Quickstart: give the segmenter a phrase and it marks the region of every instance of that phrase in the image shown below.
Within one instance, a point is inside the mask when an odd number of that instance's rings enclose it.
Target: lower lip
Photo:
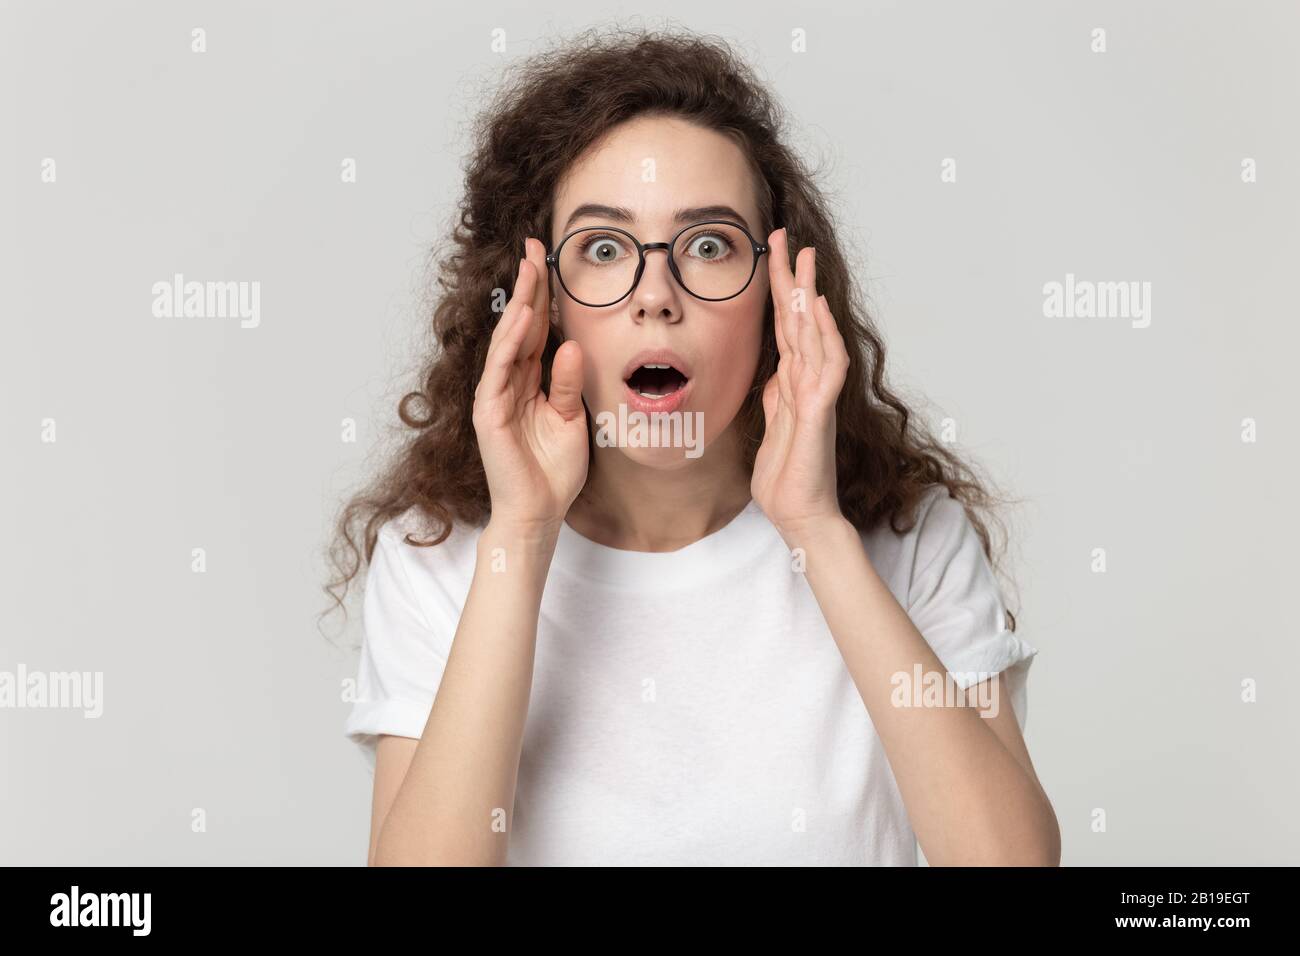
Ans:
[[[634,390],[629,384],[625,383],[625,388],[627,396],[627,404],[631,409],[645,413],[665,413],[674,411],[683,403],[687,394],[693,383],[694,379],[688,379],[679,389],[661,398],[650,398],[643,396]]]

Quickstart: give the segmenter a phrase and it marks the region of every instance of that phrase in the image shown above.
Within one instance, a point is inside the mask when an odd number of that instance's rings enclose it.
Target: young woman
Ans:
[[[412,436],[376,487],[351,502],[340,519],[343,591],[361,563],[350,528],[360,522],[368,561],[358,699],[345,726],[374,767],[371,864],[917,864],[917,842],[931,864],[1058,864],[1060,830],[1022,740],[1027,669],[1036,649],[1016,636],[993,575],[988,534],[976,511],[990,499],[967,465],[923,433],[883,383],[884,348],[862,307],[821,196],[781,137],[778,107],[727,47],[687,35],[598,35],[529,61],[484,114],[434,318],[438,345],[420,387],[398,409]],[[653,444],[611,421],[672,422]]]

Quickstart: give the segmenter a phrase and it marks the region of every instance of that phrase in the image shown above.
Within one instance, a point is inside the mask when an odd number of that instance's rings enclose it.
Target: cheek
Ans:
[[[710,352],[720,357],[713,367],[711,376],[713,383],[709,390],[710,403],[727,406],[728,410],[738,408],[746,396],[754,378],[762,345],[765,318],[764,299],[755,295],[752,300],[747,295],[742,297],[742,304],[717,316],[719,333],[714,336],[710,344]]]
[[[583,395],[589,406],[606,406],[612,398],[616,402],[623,392],[611,378],[610,369],[618,366],[622,360],[616,353],[616,344],[601,333],[601,316],[592,314],[579,307],[561,306],[558,313],[563,339],[576,341],[582,349],[583,379]]]
[[[765,282],[760,286],[753,286],[738,300],[744,303],[732,320],[731,327],[730,347],[735,353],[733,364],[744,381],[744,388],[751,382],[758,363],[763,341],[769,301]]]

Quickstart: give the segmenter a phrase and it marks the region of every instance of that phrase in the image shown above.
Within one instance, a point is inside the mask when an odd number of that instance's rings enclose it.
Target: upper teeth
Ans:
[[[647,364],[642,366],[645,368],[660,369],[667,369],[671,367],[666,364]]]

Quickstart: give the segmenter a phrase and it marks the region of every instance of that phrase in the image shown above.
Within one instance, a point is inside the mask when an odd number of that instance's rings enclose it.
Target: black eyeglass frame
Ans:
[[[726,301],[743,293],[748,287],[756,273],[759,258],[769,251],[769,247],[756,241],[751,233],[740,223],[724,219],[698,221],[685,226],[675,234],[670,241],[643,244],[630,232],[622,228],[610,226],[585,226],[572,231],[562,238],[554,253],[549,253],[545,258],[548,266],[554,269],[561,286],[570,298],[582,305],[593,308],[603,308],[618,304],[634,292],[643,274],[646,263],[645,252],[657,249],[667,250],[669,268],[676,281],[688,294],[703,301]],[[725,224],[739,229],[749,239],[754,256],[750,274],[739,291],[726,297],[712,298],[701,296],[689,289],[682,278],[672,251],[678,239],[686,232],[697,227],[710,224]],[[628,237],[637,248],[639,259],[637,269],[630,287],[622,296],[602,305],[588,303],[578,298],[568,289],[558,265],[559,256],[565,243],[579,233],[596,230],[619,233]]]

